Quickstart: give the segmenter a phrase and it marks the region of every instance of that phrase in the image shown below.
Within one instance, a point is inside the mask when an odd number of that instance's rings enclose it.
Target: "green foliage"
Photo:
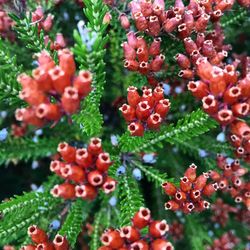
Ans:
[[[55,1],[53,0],[40,0],[40,4],[43,8],[46,11],[50,9],[55,5]],[[36,9],[37,5],[37,3],[33,0],[27,0],[27,5],[30,10],[32,10]]]
[[[199,109],[191,113],[197,103],[191,94],[186,92],[177,96],[170,96],[172,113],[168,118],[173,124],[162,126],[159,131],[146,131],[144,137],[131,137],[128,132],[118,137],[119,145],[114,147],[108,139],[111,133],[119,134],[119,130],[124,124],[113,118],[116,114],[107,104],[117,97],[124,96],[127,86],[133,84],[139,88],[148,84],[146,76],[125,70],[123,66],[123,53],[120,44],[125,40],[126,31],[122,29],[118,21],[120,12],[128,13],[128,1],[117,1],[110,11],[113,18],[109,26],[103,23],[103,18],[109,10],[102,0],[84,0],[84,16],[79,15],[80,9],[73,1],[64,1],[56,9],[53,0],[39,0],[46,14],[53,11],[56,24],[49,34],[53,38],[58,30],[63,32],[74,53],[78,66],[82,70],[89,70],[93,73],[92,91],[81,104],[81,111],[73,116],[73,123],[69,124],[64,118],[54,129],[45,128],[38,141],[34,141],[34,128],[30,128],[26,137],[17,139],[10,136],[0,144],[0,165],[6,163],[39,159],[55,153],[59,142],[66,141],[75,145],[81,145],[88,140],[90,136],[98,136],[105,132],[103,138],[103,148],[109,152],[114,163],[110,168],[108,175],[118,180],[117,190],[109,196],[105,195],[101,192],[93,203],[77,199],[73,201],[66,201],[52,197],[49,192],[53,185],[63,182],[63,178],[53,175],[42,185],[44,189],[43,193],[31,192],[16,196],[0,204],[0,247],[11,242],[17,246],[27,241],[27,227],[34,223],[45,229],[52,238],[56,232],[48,229],[50,222],[56,218],[60,220],[62,225],[58,233],[66,236],[72,248],[76,246],[78,236],[82,229],[83,224],[88,221],[93,225],[90,244],[91,250],[96,250],[100,245],[100,237],[104,229],[111,226],[117,228],[131,224],[131,219],[141,206],[145,206],[139,182],[133,178],[131,168],[138,167],[146,178],[146,182],[149,186],[146,191],[151,190],[145,196],[153,214],[173,219],[174,215],[170,213],[166,214],[164,208],[165,197],[159,191],[161,184],[167,181],[176,182],[172,177],[182,176],[188,162],[194,158],[200,163],[204,164],[206,168],[213,168],[215,163],[214,158],[217,152],[224,152],[232,156],[232,148],[228,144],[216,143],[211,134],[203,135],[216,127],[217,123]],[[44,45],[44,31],[38,32],[37,24],[31,22],[31,13],[26,18],[20,18],[11,13],[10,17],[16,22],[17,41],[12,46],[9,42],[0,40],[0,101],[7,101],[11,110],[24,104],[18,97],[20,87],[16,79],[17,75],[24,71],[29,73],[32,69],[32,53],[39,52],[44,49],[48,50],[56,60],[56,53],[50,52],[50,44]],[[207,213],[203,216],[189,215],[185,217],[185,237],[188,242],[183,249],[203,250],[211,241],[207,233],[208,229],[203,224],[207,218]],[[166,56],[166,62],[168,69],[156,74],[157,80],[175,80],[179,69],[173,57],[184,50],[183,44],[175,34],[162,34],[161,52]],[[222,26],[230,36],[236,36],[242,32],[242,28],[234,32],[243,22],[246,28],[249,21],[247,17],[248,11],[239,7],[235,7],[232,11],[222,17]],[[140,152],[156,152],[159,157],[157,164],[153,166],[140,162]],[[72,37],[72,27],[82,18],[86,23],[86,38],[75,30]],[[126,173],[117,177],[117,169],[122,164],[126,165]],[[27,0],[28,10],[34,10],[37,6],[36,1]],[[107,128],[103,127],[103,114],[107,115],[107,121],[113,123]],[[111,197],[118,197],[118,204],[114,206],[109,203]],[[205,149],[209,157],[200,158],[200,149]],[[10,115],[4,120],[0,122],[4,125],[12,122]],[[237,231],[246,233],[239,223],[237,228],[232,225]],[[174,4],[172,0],[165,3],[168,7]],[[180,112],[183,104],[187,106],[184,112]],[[147,36],[145,35],[146,40],[153,40]],[[173,144],[177,150],[173,151]],[[56,26],[59,22],[61,27]]]
[[[156,132],[149,131],[145,132],[143,137],[134,137],[130,136],[129,132],[127,132],[120,138],[119,145],[122,152],[138,152],[142,151],[146,149],[152,149],[153,146],[162,147],[161,141],[166,141],[174,145],[175,140],[178,139],[182,141],[187,141],[194,137],[201,135],[205,133],[211,129],[216,127],[217,123],[201,110],[197,110],[186,116],[182,119],[178,120],[177,125],[162,126],[161,130]]]
[[[28,192],[30,193],[24,193],[23,195],[19,196],[17,196],[17,195],[10,199],[10,201],[0,203],[0,211],[4,216],[9,213],[20,212],[20,210],[25,209],[32,209],[32,207],[37,207],[42,204],[49,201],[53,200],[53,197],[48,193]]]
[[[100,134],[102,127],[103,119],[101,114],[99,110],[101,98],[103,94],[105,82],[106,82],[105,78],[106,74],[104,68],[105,70],[105,65],[104,58],[106,51],[104,47],[109,37],[105,34],[107,26],[108,25],[103,23],[103,18],[107,11],[107,7],[102,0],[85,0],[84,3],[86,7],[84,8],[84,12],[89,21],[88,25],[89,35],[93,39],[94,36],[94,41],[90,49],[87,49],[87,45],[83,43],[82,39],[78,32],[74,31],[74,37],[76,41],[75,47],[73,50],[76,56],[77,61],[80,63],[80,68],[90,70],[93,74],[92,91],[86,98],[83,104],[82,104],[80,113],[74,116],[74,121],[81,125],[83,132],[84,132],[91,136]]]
[[[134,215],[139,209],[139,208],[144,206],[144,202],[138,185],[134,178],[130,175],[127,174],[123,175],[119,178],[119,188],[120,188],[119,192],[120,208],[120,227],[127,225],[129,225],[131,221],[131,219]]]
[[[247,19],[249,12],[248,10],[242,7],[238,7],[237,5],[237,9],[233,10],[227,15],[223,15],[221,23],[221,27],[224,28],[231,28],[232,25],[242,25],[243,22]]]
[[[100,228],[102,217],[104,214],[103,215],[103,210],[101,210],[95,215],[94,222],[93,233],[91,237],[90,248],[92,250],[98,249],[98,248],[100,245],[100,239],[99,241],[100,233]]]
[[[37,141],[30,137],[18,138],[12,139],[14,138],[10,137],[5,141],[0,144],[0,165],[4,163],[7,164],[12,161],[15,162],[23,160],[26,161],[40,158],[49,156],[56,153],[57,147],[60,142],[75,139],[82,139],[82,136],[78,134],[75,126],[69,126],[66,124],[61,124],[53,129],[53,134],[48,133],[45,137],[38,138]]]
[[[61,199],[55,199],[47,192],[43,193],[32,192],[23,194],[22,196],[16,196],[9,201],[0,204],[0,211],[3,216],[0,223],[0,246],[6,243],[16,239],[22,235],[26,234],[28,226],[29,226],[33,223],[37,223],[46,214],[50,213],[51,211],[55,212],[59,207],[60,202],[61,204]]]
[[[208,234],[206,229],[204,227],[200,220],[198,220],[198,217],[194,215],[188,215],[190,216],[186,216],[186,220],[184,230],[185,228],[185,235],[189,240],[189,249],[196,250],[205,250],[205,245],[209,245],[211,243],[211,239]]]
[[[72,204],[71,208],[63,225],[59,232],[60,235],[66,236],[66,237],[70,244],[72,248],[73,248],[76,242],[78,236],[82,229],[82,225],[86,219],[89,212],[92,206],[85,201],[81,200],[82,199],[78,199]]]
[[[0,144],[0,164],[7,163],[11,161],[15,161],[35,159],[48,156],[54,153],[56,153],[57,146],[58,144],[61,140],[61,138],[55,138],[53,141],[51,138],[47,137],[48,138],[42,138],[37,141],[39,142],[34,142],[33,140],[29,138],[11,139],[4,142]],[[8,159],[8,161],[5,160]]]
[[[28,227],[28,226],[37,221],[39,217],[44,216],[44,215],[46,211],[45,210],[41,210],[36,212],[35,212],[30,216],[24,219],[17,221],[19,222],[14,221],[10,224],[8,228],[0,229],[0,245],[4,246],[3,245],[8,242],[11,242],[11,238],[13,237],[13,233],[14,234],[20,235],[22,232],[21,230],[25,228],[26,228],[26,232]],[[53,209],[52,205],[49,209]]]
[[[22,71],[22,66],[17,65],[16,58],[16,56],[14,56],[10,53],[9,48],[7,42],[6,42],[1,39],[0,40],[0,66],[1,64],[0,71],[0,100],[5,102],[7,105],[17,107],[15,106],[19,106],[23,103],[22,102],[18,96],[20,90],[20,86],[18,82],[17,81],[17,77]]]
[[[226,143],[220,143],[216,141],[211,137],[205,136],[201,137],[186,141],[183,141],[178,139],[174,139],[175,141],[175,145],[184,153],[191,156],[195,157],[196,159],[200,159],[200,155],[199,153],[201,149],[204,150],[210,155],[216,156],[217,153],[224,153],[229,156],[231,156],[233,151],[232,147]]]
[[[22,19],[19,18],[19,17],[14,14],[10,14],[10,17],[14,20],[16,24],[14,28],[18,35],[18,37],[26,46],[29,49],[33,52],[40,52],[44,49],[47,49],[49,52],[50,44],[49,42],[47,46],[46,46],[44,42],[44,33],[42,30],[39,35],[37,24],[32,23],[31,19],[31,15]]]
[[[170,181],[170,179],[167,179],[167,174],[165,173],[161,173],[156,167],[148,166],[143,165],[138,162],[132,161],[133,166],[134,165],[142,171],[145,175],[148,180],[149,181],[154,183],[156,188],[160,188],[163,183],[167,181]]]

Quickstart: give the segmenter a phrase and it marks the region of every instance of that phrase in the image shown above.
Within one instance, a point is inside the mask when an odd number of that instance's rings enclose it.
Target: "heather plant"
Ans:
[[[250,199],[249,166],[250,160],[250,87],[249,0],[201,0],[197,1],[131,0],[36,0],[0,0],[0,162],[1,168],[0,247],[5,250],[64,250],[73,249],[96,250],[164,250],[181,249],[204,250],[249,249]]]

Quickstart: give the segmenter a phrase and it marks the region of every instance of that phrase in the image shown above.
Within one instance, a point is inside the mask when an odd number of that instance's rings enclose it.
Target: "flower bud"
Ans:
[[[99,171],[103,172],[107,171],[112,164],[111,159],[110,161],[110,157],[108,153],[100,153],[98,156],[97,160],[96,161],[96,166]]]
[[[217,114],[218,108],[218,102],[213,95],[210,95],[206,96],[202,98],[203,108],[205,112],[211,115],[215,114],[216,112]]]
[[[69,163],[71,163],[75,161],[75,159],[76,149],[68,144],[69,143],[63,142],[59,144],[57,150],[65,161]]]
[[[159,37],[160,38],[155,38],[151,44],[149,50],[149,55],[154,56],[156,56],[160,54],[160,48],[161,42],[161,38]]]
[[[144,132],[144,128],[142,124],[139,122],[135,122],[131,123],[128,127],[128,129],[131,135],[134,136],[143,136]]]
[[[111,247],[113,249],[117,249],[123,246],[124,242],[124,241],[121,237],[119,232],[115,230],[109,230],[109,231],[104,233],[101,237],[101,240],[104,245],[107,246]]]
[[[130,242],[134,242],[139,240],[140,238],[140,232],[135,228],[131,226],[126,226],[122,228],[121,229],[120,236],[123,238],[127,239]]]
[[[131,121],[135,120],[136,116],[135,113],[135,109],[132,107],[126,104],[123,104],[122,107],[119,108],[120,112],[121,111],[124,118],[127,122],[131,122]]]
[[[148,25],[149,33],[154,36],[158,36],[160,32],[161,27],[160,24],[159,20],[157,16],[150,16],[149,19]]]
[[[126,28],[126,30],[130,28],[130,23],[128,18],[126,14],[124,13],[122,13],[119,18],[120,20],[121,25],[125,30]]]
[[[149,209],[141,207],[139,211],[135,214],[132,220],[133,225],[137,228],[140,229],[144,228],[145,227],[149,224],[151,218],[151,214]]]
[[[176,201],[172,200],[169,201],[164,205],[166,210],[170,210],[175,211],[179,210],[180,206]]]
[[[76,68],[76,67],[73,54],[69,49],[58,50],[59,61],[59,65],[60,67],[65,73],[66,74],[70,76],[74,75]]]
[[[80,185],[75,187],[75,191],[76,197],[79,197],[85,200],[91,200],[95,199],[97,195],[97,191],[96,190],[93,186],[85,184],[84,185]]]
[[[100,171],[96,170],[92,170],[94,171],[90,171],[87,176],[88,181],[91,185],[95,187],[100,186],[103,184],[104,180],[103,175]]]
[[[166,182],[162,184],[162,187],[167,195],[172,196],[176,194],[177,190],[177,189],[174,184],[173,184],[169,182]]]
[[[154,58],[150,64],[150,69],[155,72],[156,72],[160,71],[163,65],[165,60],[165,56],[163,54],[159,54],[161,55],[158,55]]]
[[[179,66],[183,69],[188,69],[192,66],[191,65],[190,61],[188,57],[182,54],[177,54],[175,57],[176,60]]]
[[[56,185],[55,185],[51,191],[52,196],[56,197],[60,197],[64,199],[74,199],[75,197],[75,186],[73,184],[67,183],[62,183],[64,184]]]
[[[151,114],[147,120],[147,125],[149,129],[153,129],[154,130],[159,129],[160,126],[162,122],[162,119],[160,115],[156,113],[155,114]]]
[[[28,234],[31,238],[33,242],[37,244],[45,242],[48,240],[48,237],[44,230],[43,230],[39,228],[35,225],[33,225],[28,228]]]
[[[167,223],[166,224],[166,220],[161,220],[163,221],[154,221],[150,223],[149,228],[149,232],[151,236],[155,238],[159,238],[163,236],[169,231],[169,227]]]
[[[67,164],[61,171],[62,176],[68,180],[72,181],[76,183],[83,183],[85,179],[85,174],[82,168],[76,165],[71,166],[70,164]]]
[[[169,242],[163,239],[157,239],[153,241],[151,245],[152,249],[153,250],[165,249],[168,250],[174,250],[174,249],[173,245]]]
[[[80,97],[84,97],[88,95],[91,91],[92,75],[89,71],[80,71],[79,74],[74,80],[73,84],[74,88],[76,88]]]

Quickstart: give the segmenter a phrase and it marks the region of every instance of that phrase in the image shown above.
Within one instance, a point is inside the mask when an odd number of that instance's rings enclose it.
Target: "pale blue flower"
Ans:
[[[8,133],[8,132],[6,128],[2,128],[4,129],[0,130],[0,141],[3,141],[7,139]]]
[[[114,196],[112,196],[109,201],[109,204],[114,207],[115,205],[116,207],[117,202],[117,198]]]
[[[134,171],[132,173],[134,178],[139,181],[142,179],[142,174],[140,169],[136,168],[132,170]]]
[[[222,132],[218,134],[216,138],[217,141],[221,142],[225,142],[226,139],[225,134],[226,133]]]

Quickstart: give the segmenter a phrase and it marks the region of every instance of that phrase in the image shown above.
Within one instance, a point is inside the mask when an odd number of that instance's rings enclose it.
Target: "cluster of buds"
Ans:
[[[242,6],[242,7],[249,8],[250,6],[250,1],[248,0],[237,0],[238,4]]]
[[[234,249],[240,241],[238,237],[236,237],[233,233],[229,231],[229,232],[224,233],[220,238],[214,240],[212,246],[209,246],[205,249],[208,250],[219,250]]]
[[[32,12],[32,23],[36,23],[38,28],[38,30],[39,34],[41,30],[44,30],[45,32],[49,32],[51,29],[53,25],[53,22],[54,16],[50,14],[48,14],[45,18],[44,13],[42,6],[38,6],[35,11]]]
[[[38,60],[39,66],[32,71],[32,77],[24,73],[24,74],[19,75],[17,80],[22,86],[22,90],[19,95],[19,97],[30,105],[26,108],[17,109],[15,114],[16,120],[26,124],[35,126],[36,127],[41,127],[50,122],[57,123],[63,115],[71,115],[77,112],[79,108],[81,100],[88,95],[91,90],[92,74],[87,71],[80,71],[78,76],[75,75],[76,66],[72,52],[69,49],[59,50],[59,64],[58,66],[46,51],[42,51],[38,56]],[[52,104],[51,100],[54,100]]]
[[[37,24],[39,34],[40,33],[42,29],[43,30],[47,33],[52,29],[54,16],[50,14],[48,14],[46,18],[44,15],[43,8],[40,6],[38,6],[36,10],[33,12],[32,13],[32,22],[33,24]],[[57,32],[55,41],[52,41],[47,34],[44,38],[44,42],[46,46],[49,42],[50,44],[50,49],[53,50],[57,50],[62,49],[66,47],[66,42],[62,34]]]
[[[17,138],[22,137],[26,134],[27,130],[27,125],[23,123],[23,124],[20,125],[20,126],[16,124],[12,124],[11,127],[11,132],[12,136]]]
[[[4,4],[8,1],[4,0],[0,0],[0,37],[3,38],[10,39],[8,40],[13,41],[15,40],[15,36],[12,30],[14,23],[10,17],[9,17],[7,13],[4,9]]]
[[[226,126],[230,124],[235,120],[249,115],[250,111],[250,74],[246,75],[242,80],[238,80],[238,75],[236,69],[233,65],[226,65],[224,69],[220,67],[214,66],[204,57],[200,57],[196,62],[197,68],[197,73],[201,80],[189,82],[188,88],[196,98],[202,100],[203,110],[219,122],[222,126]]]
[[[195,75],[199,75],[198,72],[198,66],[200,63],[201,58],[205,57],[207,61],[214,66],[222,66],[222,62],[225,57],[227,57],[228,53],[227,51],[231,49],[231,45],[225,45],[224,42],[225,37],[222,29],[218,23],[212,32],[205,33],[201,32],[197,33],[194,38],[189,37],[185,37],[183,40],[185,52],[185,54],[180,54],[180,53],[175,56],[175,59],[181,70],[178,75],[184,79],[192,79]]]
[[[236,219],[240,222],[245,224],[249,226],[250,224],[250,210],[248,210],[244,208],[241,208],[239,209],[237,214],[235,214]]]
[[[109,229],[104,232],[101,237],[101,241],[104,246],[101,247],[97,250],[117,250],[115,249],[124,250],[173,250],[174,248],[172,244],[166,239],[166,234],[169,230],[169,226],[165,220],[153,220],[151,217],[151,213],[149,209],[141,207],[139,211],[136,213],[132,219],[132,226],[127,226],[123,227],[119,230]],[[147,229],[148,235],[143,235],[141,231]]]
[[[224,0],[219,2],[203,1],[191,1],[186,7],[181,0],[176,0],[174,6],[167,10],[165,10],[165,5],[164,0],[143,0],[137,1],[135,0],[130,3],[132,18],[134,19],[137,30],[145,32],[152,36],[158,36],[163,30],[168,33],[176,31],[178,36],[182,39],[191,35],[192,31],[201,32],[205,31],[207,27],[209,21],[213,22],[218,22],[220,18],[224,12],[231,9],[235,1],[231,0],[228,1]]]
[[[119,109],[122,113],[125,120],[129,123],[128,128],[129,131],[132,136],[143,136],[145,130],[149,129],[152,130],[157,130],[160,126],[164,120],[170,108],[170,102],[168,99],[164,99],[164,92],[163,88],[159,86],[152,90],[151,88],[145,87],[142,88],[142,97],[138,92],[136,87],[131,86],[127,89],[128,93],[127,96],[127,100],[128,104],[123,104]]]
[[[148,47],[146,40],[141,36],[137,37],[134,32],[130,31],[127,35],[127,41],[122,44],[125,59],[124,66],[127,69],[131,71],[137,71],[143,75],[147,75],[150,80],[153,74],[160,71],[163,67],[165,59],[164,55],[160,53],[161,38],[154,38],[153,42]]]
[[[116,187],[116,181],[107,175],[108,170],[112,163],[109,154],[103,151],[102,146],[101,139],[97,138],[92,138],[87,148],[76,148],[64,142],[59,144],[57,149],[62,159],[61,161],[57,160],[52,161],[50,165],[50,170],[65,180],[66,181],[62,184],[54,186],[50,193],[55,197],[60,197],[64,199],[68,199],[81,198],[85,200],[92,200],[96,198],[99,189],[103,189],[104,193],[108,194],[114,191]]]
[[[246,122],[240,121],[234,121],[230,126],[230,138],[229,140],[234,147],[235,149],[235,153],[237,157],[242,158],[247,162],[250,163],[250,127]]]
[[[24,250],[68,250],[70,249],[69,244],[66,238],[66,237],[57,234],[52,242],[50,241],[48,236],[45,231],[41,229],[37,226],[35,225],[33,225],[28,228],[28,234],[31,239],[33,243],[22,247],[19,249]]]
[[[234,160],[231,164],[227,163],[226,159],[227,158],[222,155],[219,154],[217,157],[217,165],[220,170],[222,170],[220,173],[214,170],[210,170],[208,173],[212,180],[216,181],[218,184],[218,188],[223,191],[225,192],[229,192],[234,199],[236,203],[244,203],[248,210],[250,210],[250,182],[244,182],[243,178],[241,177],[243,176],[247,173],[247,169],[241,167],[239,160]]]
[[[171,235],[174,241],[178,241],[182,239],[183,239],[184,235],[184,225],[176,220],[172,222],[169,226],[169,235]]]
[[[177,35],[183,41],[186,54],[178,54],[174,57],[181,69],[178,76],[185,80],[189,80],[188,88],[197,99],[202,101],[203,110],[216,120],[223,126],[229,126],[233,121],[247,117],[250,113],[250,87],[249,64],[249,58],[245,56],[244,60],[237,59],[230,64],[224,65],[223,62],[232,46],[223,44],[225,37],[222,29],[218,22],[220,17],[224,11],[231,9],[234,1],[221,1],[217,3],[213,3],[206,1],[202,1],[196,2],[192,0],[186,8],[177,0],[175,8],[185,10],[183,13],[182,23],[177,25]],[[210,19],[214,24],[214,30],[210,32],[205,32]],[[243,152],[241,145],[239,152],[243,158],[247,158],[245,151]],[[241,75],[236,69],[241,62]],[[176,25],[172,28],[171,24],[168,33],[176,29]],[[194,29],[197,33],[193,36],[189,36]],[[194,81],[197,76],[199,79]]]
[[[170,182],[166,182],[162,184],[162,186],[168,196],[170,196],[173,198],[171,200],[165,203],[165,209],[175,211],[180,210],[187,214],[193,212],[200,212],[206,209],[209,209],[210,205],[208,201],[204,200],[204,196],[209,198],[218,188],[218,183],[206,183],[209,178],[209,173],[204,173],[199,176],[196,175],[196,171],[197,167],[195,164],[191,164],[184,174],[184,177],[180,178],[180,188],[177,188],[174,184]]]
[[[229,217],[229,213],[238,213],[238,209],[223,202],[224,201],[220,198],[218,198],[215,203],[214,202],[211,206],[211,210],[213,214],[212,215],[211,220],[216,223],[218,223],[223,227],[225,227],[228,221]]]
[[[46,46],[50,43],[50,50],[55,50],[57,51],[66,47],[66,45],[67,45],[64,37],[62,33],[58,33],[57,32],[56,37],[54,41],[52,41],[47,34],[44,38],[44,42]]]

